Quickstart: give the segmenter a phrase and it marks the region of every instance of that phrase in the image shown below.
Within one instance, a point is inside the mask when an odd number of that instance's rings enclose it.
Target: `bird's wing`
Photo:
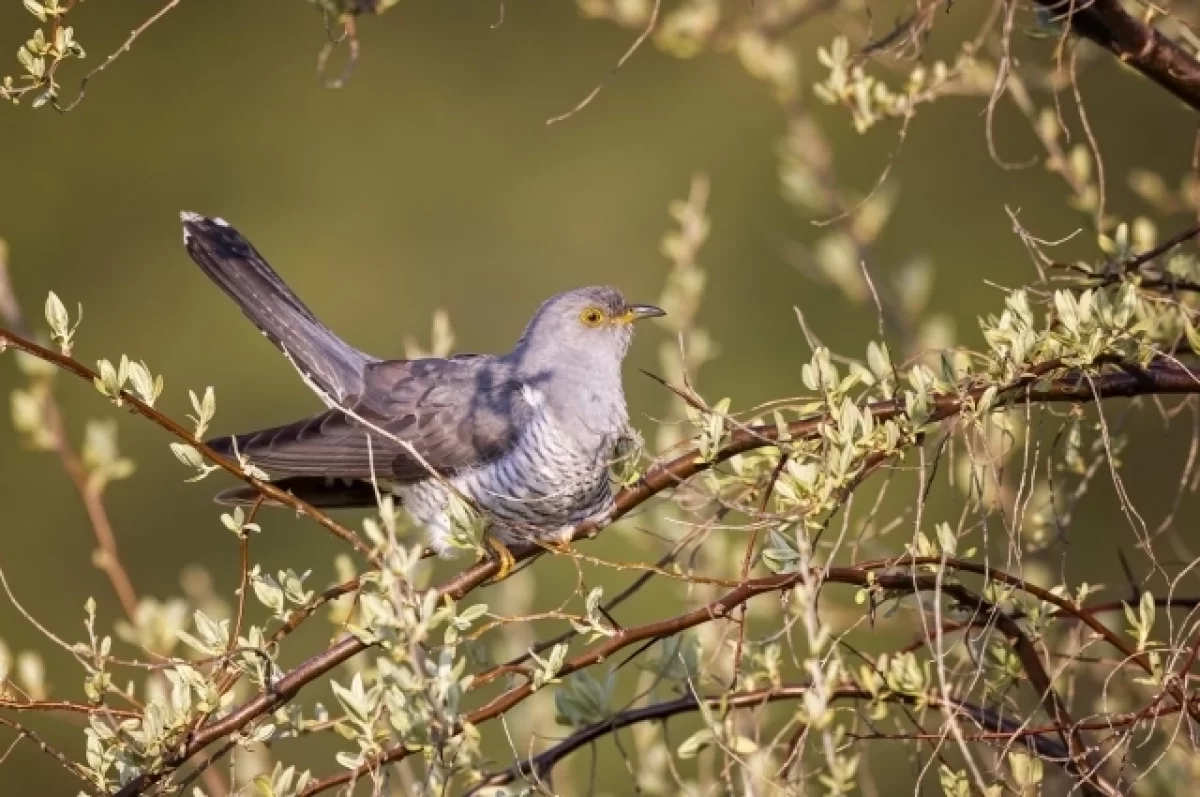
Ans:
[[[313,384],[336,402],[340,402],[361,389],[364,372],[368,364],[377,360],[350,346],[317,320],[246,238],[226,222],[186,212],[182,214],[186,251],[206,275],[237,303],[244,313],[294,364]]]
[[[510,448],[533,414],[533,407],[524,388],[501,359],[476,356],[459,358],[377,362],[366,367],[363,393],[350,398],[343,408],[333,408],[318,415],[282,426],[213,441],[208,444],[221,453],[231,453],[236,440],[237,450],[273,476],[317,476],[335,479],[368,479],[373,476],[399,483],[418,481],[430,476],[426,464],[443,476],[487,462]],[[396,438],[410,445],[413,451],[396,442]]]

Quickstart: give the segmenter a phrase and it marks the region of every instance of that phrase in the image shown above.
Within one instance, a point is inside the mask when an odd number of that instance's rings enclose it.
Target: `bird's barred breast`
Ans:
[[[509,452],[487,464],[451,477],[450,483],[483,510],[491,532],[503,541],[511,542],[552,536],[608,513],[614,505],[608,468],[617,437],[596,436],[594,445],[581,444],[577,436],[564,431],[548,412],[540,412]],[[427,530],[430,545],[441,554],[447,550],[452,529],[446,509],[451,498],[445,485],[433,479],[400,489],[401,500],[410,513]]]

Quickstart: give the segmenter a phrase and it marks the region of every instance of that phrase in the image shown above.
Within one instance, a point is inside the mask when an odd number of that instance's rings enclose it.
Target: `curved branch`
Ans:
[[[61,408],[52,391],[47,390],[41,401],[53,447],[59,457],[60,462],[76,490],[87,515],[99,548],[95,563],[107,576],[127,617],[134,622],[139,602],[136,591],[121,561],[115,533],[104,502],[102,490],[93,483],[83,461],[68,437]],[[12,286],[4,247],[0,244],[0,320],[20,332],[25,332],[21,309]]]
[[[467,797],[485,788],[508,785],[523,777],[544,778],[556,764],[582,747],[626,727],[644,722],[665,720],[678,715],[699,710],[701,700],[689,695],[675,700],[662,702],[621,712],[608,720],[585,727],[540,754],[524,760],[508,770],[494,774],[472,788]],[[971,717],[981,727],[989,730],[987,738],[1003,738],[1006,742],[1014,738],[1027,738],[1033,752],[1039,757],[1061,766],[1070,757],[1065,748],[1054,740],[1042,738],[1044,734],[1061,733],[1064,729],[1054,726],[1027,728],[1024,724],[1003,717],[990,710],[967,703],[943,699],[936,695],[927,695],[922,698],[923,705],[949,713],[964,714]],[[802,699],[809,687],[796,685],[702,698],[703,704],[714,709],[752,708],[778,701]],[[831,690],[830,701],[867,700],[873,697],[868,691],[855,686],[842,686]],[[890,694],[883,700],[917,705],[918,701],[914,695]]]
[[[1200,112],[1200,64],[1181,46],[1150,25],[1138,20],[1125,11],[1119,0],[1035,0],[1039,6],[1059,19],[1065,19],[1075,33],[1110,51],[1122,62],[1127,64],[1195,110]]]
[[[1078,612],[1057,609],[1047,616],[1051,619],[1068,619],[1081,620],[1086,616],[1124,611],[1133,601],[1112,601],[1078,607]],[[1157,609],[1194,609],[1200,606],[1200,597],[1190,597],[1186,598],[1155,598],[1153,602]],[[943,623],[940,633],[947,634],[958,632],[982,624],[975,622],[951,622]],[[916,651],[924,647],[930,641],[925,638],[917,638],[897,651],[902,654]],[[1015,620],[1025,619],[1029,613],[1022,611],[1015,611],[1010,616]]]
[[[155,409],[127,391],[122,391],[121,398],[137,413],[150,420],[174,436],[196,449],[212,463],[257,489],[264,496],[309,517],[349,545],[378,567],[378,556],[358,536],[313,506],[267,482],[247,474],[238,463],[215,452],[174,420]],[[0,328],[0,351],[6,345],[49,363],[90,383],[94,383],[99,377],[97,373],[73,358],[48,349],[9,330]]]
[[[1036,597],[1072,613],[1149,673],[1151,666],[1146,656],[1133,651],[1115,634],[1094,618],[1083,613],[1069,601],[1008,574],[968,562],[938,557],[906,557],[816,571],[808,575],[818,581],[907,592],[941,591],[959,601],[991,613],[992,607],[961,585],[943,582],[936,574],[895,570],[903,566],[935,565],[972,572],[1025,590]],[[669,637],[714,619],[727,617],[734,609],[756,596],[788,589],[802,582],[804,574],[788,573],[746,581],[715,601],[670,619],[623,630],[567,662],[554,675],[559,678],[606,660],[619,651],[637,643]],[[1074,734],[1079,730],[1068,718],[1052,688],[1050,678],[1018,625],[1001,614],[1001,630],[1017,645],[1022,664],[1030,669],[1028,675],[1049,715],[1063,728]],[[307,797],[356,780],[384,765],[406,759],[411,752],[401,743],[356,769],[348,770],[312,784],[301,793],[299,797]],[[536,690],[530,682],[508,690],[462,719],[474,727],[502,715],[532,695]],[[1075,766],[1082,762],[1079,757],[1087,748],[1074,738],[1070,744],[1076,751],[1070,763]],[[1181,705],[1186,704],[1186,697],[1177,686],[1170,690]],[[1079,775],[1089,781],[1093,776],[1092,771]],[[122,797],[130,797],[138,792],[121,792]]]
[[[102,793],[81,770],[79,766],[73,762],[64,754],[44,740],[40,735],[18,723],[0,716],[0,726],[8,727],[15,732],[20,739],[26,739],[33,743],[38,749],[55,760],[61,767],[79,779],[81,788],[87,795],[98,797]]]

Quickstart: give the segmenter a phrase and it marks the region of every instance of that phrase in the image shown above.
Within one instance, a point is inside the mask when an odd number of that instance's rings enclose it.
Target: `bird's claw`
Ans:
[[[560,554],[565,554],[569,551],[572,540],[572,534],[569,533],[565,535],[556,535],[547,537],[540,541],[540,544],[544,546],[547,550]]]
[[[496,583],[504,580],[512,574],[516,561],[511,551],[506,545],[491,534],[487,534],[483,537],[486,548],[485,558],[495,561],[498,566],[497,573],[489,579],[487,583]]]

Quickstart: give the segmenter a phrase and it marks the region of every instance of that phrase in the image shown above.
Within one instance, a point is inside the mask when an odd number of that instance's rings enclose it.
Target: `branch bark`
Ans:
[[[946,584],[933,573],[897,572],[897,568],[934,565],[972,573],[1022,589],[1078,618],[1147,673],[1151,673],[1151,664],[1145,654],[1132,650],[1118,635],[1065,599],[1011,575],[975,563],[937,557],[902,557],[816,571],[809,576],[823,582],[909,592],[941,591],[989,613],[992,609],[962,585]],[[620,650],[641,642],[666,638],[715,619],[728,617],[733,610],[756,596],[789,589],[803,581],[802,573],[790,573],[749,580],[713,602],[667,620],[627,629],[565,663],[554,677],[562,677],[609,659]],[[1060,707],[1049,677],[1037,656],[1018,650],[1023,665],[1034,669],[1028,674],[1049,714],[1069,737],[1078,734],[1078,729]],[[380,767],[406,759],[411,752],[403,745],[397,745],[375,759],[354,770],[348,770],[312,784],[299,797],[308,797],[355,781]],[[530,682],[512,688],[464,717],[465,722],[474,726],[503,715],[536,692]],[[1168,689],[1182,707],[1188,698],[1176,684]],[[1020,647],[1020,639],[1011,634],[1020,630],[1014,621],[1011,626],[1000,629]],[[1087,751],[1080,738],[1069,742],[1076,756]],[[1078,776],[1086,780],[1094,780],[1091,768]],[[1106,793],[1093,785],[1086,793]],[[132,797],[137,791],[123,792],[117,797]],[[1073,764],[1087,764],[1076,759]]]
[[[135,619],[138,603],[137,593],[120,559],[116,538],[101,492],[92,481],[78,453],[72,445],[67,434],[60,406],[48,390],[42,403],[56,452],[64,469],[79,495],[97,540],[99,550],[94,559],[96,565],[107,575],[127,617],[131,620]],[[0,320],[25,335],[23,316],[11,282],[5,245],[0,241]]]
[[[1122,62],[1130,66],[1196,111],[1200,111],[1200,63],[1181,46],[1150,25],[1137,19],[1124,10],[1119,0],[1036,0],[1040,7],[1068,23],[1074,32],[1111,52]]]
[[[288,507],[306,516],[348,544],[378,568],[380,563],[374,551],[355,534],[313,506],[267,482],[247,474],[238,463],[215,452],[174,420],[148,405],[127,391],[122,391],[122,398],[135,412],[152,421],[175,437],[193,447],[209,461],[255,488],[268,499]],[[90,383],[99,378],[97,373],[73,358],[48,349],[12,331],[0,327],[0,348],[6,345],[49,363]]]
[[[701,702],[713,710],[754,708],[778,701],[802,699],[808,686],[793,685],[699,699],[693,695],[621,712],[609,720],[583,728],[547,750],[507,770],[488,777],[468,792],[468,797],[483,789],[511,784],[520,777],[533,776],[540,779],[545,777],[556,764],[584,746],[626,727],[644,722],[663,721],[675,716],[699,710]],[[1053,740],[1042,738],[1044,734],[1061,733],[1063,729],[1056,727],[1028,728],[1025,724],[1005,718],[987,709],[963,702],[943,699],[936,695],[926,695],[923,704],[946,713],[953,712],[970,716],[979,725],[1007,743],[1015,736],[1031,739],[1032,750],[1040,757],[1059,766],[1070,756],[1064,747]],[[850,685],[833,689],[832,700],[868,700],[871,694],[860,688]],[[888,699],[895,702],[918,703],[912,695],[892,695]]]

